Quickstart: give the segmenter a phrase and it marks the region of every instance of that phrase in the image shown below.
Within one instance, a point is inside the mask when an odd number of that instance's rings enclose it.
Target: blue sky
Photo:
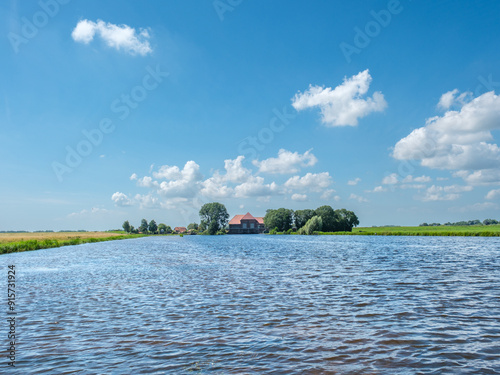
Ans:
[[[249,211],[255,216],[264,215],[267,208],[315,208],[324,204],[356,211],[363,226],[391,224],[416,225],[420,223],[492,218],[500,219],[500,151],[497,145],[500,126],[500,3],[492,1],[457,2],[447,1],[245,1],[229,0],[192,2],[178,1],[152,2],[43,0],[39,2],[6,1],[0,5],[1,34],[0,133],[0,230],[118,229],[126,218],[136,227],[143,217],[177,227],[197,220],[201,204],[218,200],[226,205],[231,216]]]

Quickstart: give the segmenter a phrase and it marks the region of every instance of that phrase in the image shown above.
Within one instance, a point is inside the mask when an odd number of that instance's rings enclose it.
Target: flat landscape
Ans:
[[[26,232],[24,233],[0,233],[0,244],[23,241],[34,240],[41,241],[49,239],[61,241],[75,239],[103,238],[115,237],[124,235],[123,233],[105,232],[33,232]]]
[[[500,236],[500,225],[449,226],[440,225],[442,226],[418,226],[414,227],[408,226],[365,227],[354,228],[351,234],[364,235],[404,235],[427,236]]]

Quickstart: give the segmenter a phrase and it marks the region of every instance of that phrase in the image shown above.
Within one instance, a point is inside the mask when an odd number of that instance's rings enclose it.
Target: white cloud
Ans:
[[[460,197],[460,193],[469,191],[473,190],[473,186],[461,186],[457,185],[443,186],[439,186],[433,185],[427,189],[424,196],[418,198],[424,201],[446,201],[455,200]]]
[[[307,199],[307,195],[305,194],[300,194],[296,193],[291,196],[291,198],[292,200],[297,201],[306,201]]]
[[[368,199],[365,198],[361,196],[359,196],[355,194],[351,194],[349,197],[349,199],[356,200],[360,203],[367,202],[368,202]]]
[[[209,178],[202,182],[202,188],[200,192],[203,195],[212,198],[227,198],[233,196],[234,189],[230,187],[225,185],[225,180],[223,176],[221,176],[216,172],[213,177]]]
[[[162,166],[159,172],[152,174],[158,178],[166,179],[168,181],[162,181],[159,185],[158,191],[162,196],[179,197],[194,197],[199,190],[202,177],[201,173],[199,171],[199,165],[193,161],[188,161],[181,171],[177,166],[169,167],[171,166]]]
[[[235,196],[237,198],[260,197],[266,197],[280,193],[278,185],[274,182],[270,184],[264,184],[264,178],[258,176],[254,176],[247,181],[239,185],[234,188]]]
[[[67,215],[68,218],[78,217],[95,215],[98,214],[105,214],[110,212],[109,210],[97,207],[93,207],[89,210],[84,209],[78,212],[74,212]]]
[[[137,30],[127,25],[117,25],[98,20],[95,22],[85,19],[86,20],[79,21],[72,33],[72,38],[77,42],[88,44],[93,40],[96,35],[100,37],[109,47],[124,51],[133,55],[139,54],[143,56],[153,52],[149,42],[150,36],[148,30],[142,29]]]
[[[347,184],[351,186],[355,186],[356,185],[361,181],[361,178],[358,177],[352,180],[349,180]]]
[[[130,177],[129,179],[132,180],[136,180],[138,179],[138,175],[135,173],[133,173]]]
[[[117,207],[118,206],[129,206],[133,204],[132,200],[125,194],[120,192],[115,192],[112,196],[111,198]]]
[[[383,178],[382,183],[382,184],[386,185],[390,185],[397,184],[399,180],[398,179],[398,175],[395,173],[393,173]]]
[[[496,197],[500,197],[500,189],[495,189],[490,191],[489,191],[485,197],[487,199],[492,200],[498,198]]]
[[[400,187],[402,189],[424,189],[428,186],[424,184],[401,184]]]
[[[448,111],[442,116],[436,116],[427,120],[425,126],[414,130],[406,137],[402,139],[395,145],[392,156],[400,160],[420,160],[421,165],[429,168],[454,170],[459,172],[455,175],[463,177],[468,183],[500,183],[500,148],[494,143],[491,131],[500,129],[500,97],[492,92],[488,92],[464,104],[459,111]]]
[[[319,174],[308,173],[302,177],[298,176],[294,176],[289,179],[285,182],[284,186],[288,188],[301,190],[304,189],[309,189],[312,191],[319,191],[330,186],[332,181],[331,182],[331,177],[328,172],[318,173]]]
[[[450,109],[453,106],[457,104],[462,105],[466,104],[472,96],[472,92],[465,92],[459,95],[458,96],[459,90],[455,89],[445,93],[441,97],[437,106],[439,109],[446,110]]]
[[[328,200],[331,199],[332,195],[336,192],[334,189],[327,189],[321,194],[320,198],[324,200]],[[341,198],[337,196],[332,198],[335,200],[337,200],[334,198],[338,197],[339,199]]]
[[[280,149],[277,158],[270,158],[262,161],[254,160],[252,163],[259,168],[259,172],[274,174],[278,174],[297,173],[300,169],[300,167],[305,167],[314,166],[318,159],[311,153],[311,149],[307,151],[302,155],[297,152],[288,151],[284,149]]]
[[[292,100],[292,105],[298,112],[308,108],[319,107],[321,111],[322,121],[326,126],[356,126],[359,119],[364,117],[373,112],[381,112],[388,106],[381,92],[375,92],[372,97],[363,98],[366,94],[369,88],[372,79],[368,69],[349,78],[345,77],[343,83],[335,88],[315,86],[310,85],[308,90],[303,93],[298,92]]]
[[[249,169],[243,167],[242,163],[245,157],[243,156],[238,156],[235,160],[228,159],[224,161],[225,165],[226,172],[225,179],[230,182],[241,183],[246,181],[250,178],[252,173]]]
[[[432,179],[428,176],[423,175],[419,177],[413,177],[412,175],[408,175],[401,181],[404,183],[410,183],[414,182],[421,183],[430,182]]]
[[[158,209],[162,207],[162,205],[158,197],[154,196],[151,194],[144,195],[138,194],[136,194],[134,198],[136,202],[138,202],[141,209],[147,208],[148,209]]]
[[[369,191],[365,191],[367,192],[371,192],[375,193],[384,192],[388,191],[388,189],[382,186],[376,186],[373,190]]]

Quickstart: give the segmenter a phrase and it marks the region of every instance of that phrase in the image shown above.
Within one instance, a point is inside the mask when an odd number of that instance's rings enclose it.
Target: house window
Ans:
[[[253,229],[254,229],[254,223],[250,223],[250,228]]]
[[[246,229],[247,227],[247,223],[243,223],[242,225],[243,229]]]

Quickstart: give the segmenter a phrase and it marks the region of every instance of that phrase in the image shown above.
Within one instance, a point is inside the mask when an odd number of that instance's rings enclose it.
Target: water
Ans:
[[[406,374],[499,374],[500,368],[500,238],[329,236],[244,236],[213,236],[155,237],[91,244],[0,256],[3,273],[7,264],[16,264],[18,316],[17,373],[80,374]],[[6,324],[1,324],[1,341],[7,344]],[[0,373],[8,373],[5,354],[0,363]]]

